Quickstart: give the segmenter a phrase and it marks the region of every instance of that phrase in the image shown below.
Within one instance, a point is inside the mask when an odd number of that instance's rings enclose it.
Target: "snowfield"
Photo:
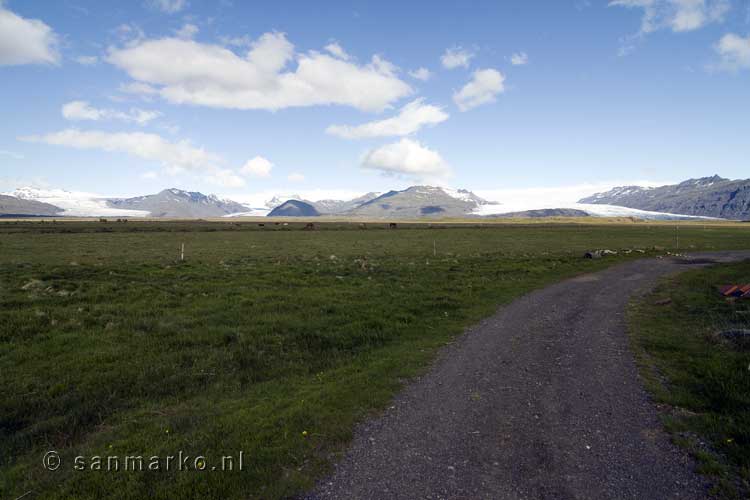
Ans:
[[[108,207],[105,198],[99,195],[83,192],[73,192],[60,189],[45,189],[25,187],[17,189],[12,192],[4,194],[22,199],[31,200],[52,204],[63,209],[62,216],[83,217],[111,216],[118,217],[146,217],[150,215],[148,211],[119,209]]]
[[[634,217],[647,220],[683,220],[687,219],[704,220],[717,219],[707,217],[673,214],[640,210],[615,205],[593,204],[569,203],[546,204],[544,203],[531,203],[529,204],[492,204],[479,206],[472,214],[477,215],[487,216],[522,211],[544,209],[574,209],[583,211],[587,213],[591,216],[604,217]]]

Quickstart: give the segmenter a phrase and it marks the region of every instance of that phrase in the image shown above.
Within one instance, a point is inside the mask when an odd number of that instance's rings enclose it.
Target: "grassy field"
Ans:
[[[0,222],[0,429],[0,498],[143,498],[282,498],[306,489],[326,471],[350,438],[354,423],[385,406],[403,382],[423,370],[438,348],[501,304],[531,289],[641,255],[637,252],[594,261],[581,259],[582,252],[591,248],[648,249],[647,255],[675,249],[678,233],[680,249],[705,250],[750,248],[750,230],[740,225],[658,225],[636,224],[514,224],[449,226],[405,224],[388,231],[383,224],[324,224],[316,231],[303,231],[304,223],[259,226],[253,222],[112,222]],[[135,472],[90,470],[94,456],[174,457],[180,451],[191,457],[187,471],[165,470]],[[212,470],[223,457],[243,451],[243,471]],[[42,466],[42,458],[49,449],[60,453],[61,468],[51,472]],[[85,457],[84,470],[74,470],[75,456]],[[186,261],[179,262],[180,244],[185,243]]]
[[[656,291],[634,307],[631,315],[632,333],[643,376],[656,400],[665,406],[665,422],[675,441],[692,452],[700,464],[700,470],[713,481],[715,494],[722,498],[750,498],[750,343],[727,338],[720,333],[735,329],[750,329],[750,300],[728,301],[717,292],[717,285],[733,283],[750,283],[750,261],[689,272],[665,281]]]

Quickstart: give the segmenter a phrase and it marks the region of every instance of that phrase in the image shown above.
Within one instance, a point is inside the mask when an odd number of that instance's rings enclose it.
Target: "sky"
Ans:
[[[336,2],[208,0],[58,1],[0,0],[0,192],[28,185],[121,196],[140,195],[174,187],[241,200],[272,193],[300,193],[311,199],[403,188],[415,184],[443,185],[498,196],[589,192],[623,184],[661,184],[716,174],[731,178],[750,178],[750,0],[628,0]]]

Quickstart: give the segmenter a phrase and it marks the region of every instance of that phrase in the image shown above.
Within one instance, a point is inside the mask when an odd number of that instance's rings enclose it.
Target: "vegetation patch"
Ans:
[[[557,224],[462,226],[388,225],[321,224],[318,231],[303,231],[304,223],[259,226],[254,222],[163,222],[107,224],[98,222],[0,223],[0,487],[0,498],[265,498],[285,498],[311,487],[345,448],[355,423],[384,408],[404,382],[426,368],[437,349],[500,305],[531,290],[571,276],[644,256],[636,251],[591,261],[581,256],[591,248],[675,250],[673,226]],[[191,457],[205,456],[207,470],[182,470],[99,471],[92,457],[173,456],[181,452]],[[742,228],[693,226],[680,229],[680,245],[697,249],[750,248],[750,233]],[[221,456],[234,456],[235,464],[242,451],[244,470],[213,470]],[[42,467],[42,457],[52,449],[59,453],[62,466],[53,472]],[[85,456],[84,470],[73,470],[76,456]],[[185,243],[185,262],[178,259]]]
[[[643,376],[650,391],[665,410],[665,426],[677,443],[687,448],[697,459],[700,471],[713,481],[713,493],[722,498],[750,498],[750,351],[737,333],[750,328],[750,300],[727,299],[719,293],[718,285],[737,282],[750,282],[750,260],[743,263],[722,265],[691,271],[666,280],[651,294],[633,306],[630,317],[632,337]]]

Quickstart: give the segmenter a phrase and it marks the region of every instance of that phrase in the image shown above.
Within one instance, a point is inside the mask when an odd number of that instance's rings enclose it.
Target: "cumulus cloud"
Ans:
[[[733,71],[741,69],[750,69],[750,35],[744,38],[736,34],[730,33],[723,36],[715,46],[715,49],[722,59],[720,68]]]
[[[304,182],[305,178],[305,177],[302,173],[294,172],[287,176],[288,181],[293,182]]]
[[[148,0],[147,5],[154,9],[161,11],[168,14],[173,14],[182,11],[187,5],[187,0]]]
[[[474,72],[470,81],[457,92],[453,96],[453,100],[461,111],[465,111],[487,103],[495,102],[496,95],[504,91],[504,75],[498,71],[493,69],[481,69]]]
[[[125,71],[137,82],[148,85],[170,102],[199,105],[220,108],[276,110],[291,107],[337,104],[351,106],[364,111],[380,111],[399,99],[412,93],[411,87],[397,76],[397,68],[379,56],[373,56],[369,63],[361,65],[330,54],[314,51],[298,54],[283,33],[266,33],[253,42],[247,53],[241,56],[225,47],[176,38],[167,38],[139,41],[121,48],[110,48],[107,60]],[[290,68],[292,62],[296,63],[296,67]]]
[[[67,129],[47,134],[23,137],[18,139],[28,142],[41,143],[52,145],[65,146],[77,149],[124,153],[147,160],[158,162],[173,171],[188,170],[213,169],[220,160],[218,156],[203,149],[192,146],[189,141],[170,142],[156,134],[139,132],[117,133],[98,131],[84,131],[77,129]]]
[[[399,141],[367,152],[363,158],[362,163],[363,168],[379,170],[384,173],[394,175],[403,175],[420,178],[433,178],[447,176],[450,172],[449,167],[438,153],[422,145],[418,142],[404,137]]]
[[[427,81],[433,76],[430,70],[424,67],[421,67],[417,69],[409,72],[409,75],[416,79],[423,81]]]
[[[352,58],[336,41],[325,46],[324,49],[334,56],[338,58],[344,60],[348,60]]]
[[[528,55],[524,52],[517,52],[519,53],[514,53],[511,57],[511,61],[512,65],[526,65],[528,62]]]
[[[439,107],[432,105],[424,104],[424,99],[419,98],[403,106],[397,115],[387,119],[371,122],[356,126],[344,125],[330,125],[326,130],[327,134],[335,135],[347,139],[357,139],[390,136],[405,136],[416,132],[424,126],[438,124],[448,119],[449,115]]]
[[[3,7],[0,0],[0,65],[49,64],[57,64],[60,59],[58,48],[59,42],[58,37],[48,25],[38,19],[27,19],[20,16]]]
[[[271,171],[273,167],[273,163],[261,156],[257,156],[247,161],[240,170],[241,173],[247,175],[251,175],[259,177],[270,177]]]
[[[441,62],[444,68],[449,69],[454,69],[459,67],[468,68],[470,61],[475,55],[474,53],[459,46],[453,46],[455,47],[448,48],[441,57]]]
[[[61,111],[64,118],[72,121],[89,120],[95,121],[106,120],[117,120],[135,123],[142,126],[161,116],[161,112],[133,108],[128,112],[123,112],[110,109],[99,109],[92,106],[87,101],[71,101],[63,106]]]
[[[643,9],[640,29],[636,34],[623,39],[619,54],[623,55],[633,50],[635,43],[646,35],[662,29],[668,29],[674,32],[682,32],[693,31],[711,23],[723,21],[726,14],[731,8],[730,0],[610,0],[608,6]]]

